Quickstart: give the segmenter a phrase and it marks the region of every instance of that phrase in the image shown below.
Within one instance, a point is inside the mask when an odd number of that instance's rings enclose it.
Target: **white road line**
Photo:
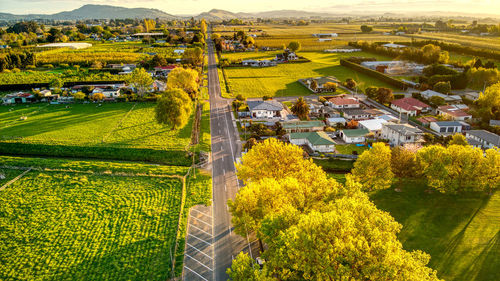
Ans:
[[[192,272],[202,279],[206,281],[210,281],[208,280],[193,270],[186,266],[183,267],[185,268]]]
[[[194,260],[204,267],[211,271],[214,271],[211,269],[207,266],[201,262],[191,256],[187,254],[185,254],[186,256]]]
[[[186,243],[186,244],[194,249],[204,255],[210,259],[211,259],[213,258],[209,256],[199,249],[189,243]]]
[[[225,183],[224,186],[225,191],[227,191],[227,187]]]
[[[210,236],[212,235],[208,233],[202,229],[191,224],[190,223],[190,227],[193,227],[206,234]]]
[[[225,169],[223,169],[223,173],[225,176],[226,172]]]
[[[229,225],[228,229],[230,234],[232,233],[231,227]]]
[[[194,234],[190,234],[187,236],[191,236],[207,244],[207,245],[211,245],[211,244],[204,240],[193,235]]]
[[[190,217],[205,224],[211,227],[212,227],[212,225],[208,223],[193,216]]]
[[[210,218],[213,218],[209,215],[208,215],[205,213],[195,209],[190,209],[193,211],[195,211],[206,216]]]

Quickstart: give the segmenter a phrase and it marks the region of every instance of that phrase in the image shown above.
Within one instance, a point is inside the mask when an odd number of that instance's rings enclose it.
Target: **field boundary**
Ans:
[[[26,169],[23,173],[22,173],[2,186],[0,187],[0,191],[4,190],[7,187],[21,178],[30,171],[33,169],[31,168]]]
[[[115,126],[107,135],[103,136],[102,143],[105,143],[108,137],[112,135],[116,130],[123,122],[135,108],[137,104],[137,101],[132,107],[121,119]]]

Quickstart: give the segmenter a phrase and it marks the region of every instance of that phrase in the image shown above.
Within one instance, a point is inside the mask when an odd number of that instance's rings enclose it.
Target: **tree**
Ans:
[[[308,116],[310,110],[309,106],[306,102],[303,97],[299,97],[296,101],[294,105],[292,106],[291,111],[301,119],[306,119]]]
[[[492,195],[494,190],[500,187],[500,149],[487,149],[485,152],[485,158],[483,162],[483,166],[481,167],[482,175],[482,180],[484,184],[488,189],[489,194]]]
[[[62,80],[56,77],[57,78],[53,78],[49,83],[49,86],[52,88],[59,88],[63,87],[63,83]]]
[[[437,96],[433,96],[429,98],[429,102],[432,106],[437,107],[445,104],[445,101],[443,97]]]
[[[365,89],[365,93],[367,97],[372,99],[376,99],[378,94],[378,90],[379,88],[374,86],[370,86]]]
[[[394,100],[393,90],[392,92],[392,90],[388,88],[380,87],[377,92],[377,101],[380,103],[384,104],[388,104],[392,101]]]
[[[451,139],[448,143],[450,145],[460,145],[464,146],[468,145],[467,139],[466,139],[464,135],[460,134],[456,133],[458,134],[454,134]]]
[[[356,81],[351,78],[347,78],[349,79],[346,79],[345,86],[350,89],[353,90],[356,86],[357,85]]]
[[[270,277],[266,277],[267,273],[265,271],[261,271],[260,267],[252,260],[250,256],[244,252],[240,252],[232,262],[231,268],[227,269],[227,273],[232,281],[259,281],[274,280]]]
[[[475,101],[475,105],[479,108],[479,113],[482,118],[484,122],[489,122],[490,119],[500,119],[500,83],[498,83],[489,87],[488,87],[484,93],[480,93],[479,98]]]
[[[188,94],[181,89],[172,89],[162,94],[158,101],[157,105],[155,109],[155,115],[158,123],[172,126],[172,129],[180,128],[184,127],[187,123],[191,114],[192,110],[192,103],[191,99]]]
[[[359,124],[359,122],[353,119],[351,120],[348,122],[347,121],[346,127],[349,129],[354,129],[358,128]]]
[[[296,52],[300,50],[301,49],[301,45],[300,42],[296,41],[293,41],[289,43],[287,47],[289,47],[287,48],[293,52]]]
[[[451,90],[451,85],[449,81],[445,81],[447,82],[439,82],[434,85],[433,90],[440,93],[444,94],[448,94]]]
[[[85,99],[86,96],[85,93],[84,93],[80,91],[78,92],[73,94],[73,98],[76,100],[80,101]]]
[[[361,25],[361,27],[360,28],[363,33],[367,33],[372,31],[373,29],[373,27],[365,25]]]
[[[150,74],[143,68],[136,68],[131,74],[127,80],[127,83],[134,88],[140,97],[142,97],[152,86],[154,82]]]
[[[364,189],[372,191],[373,190],[386,189],[390,187],[392,182],[392,179],[394,175],[391,170],[391,150],[385,143],[374,143],[372,148],[363,152],[358,158],[354,165],[352,173],[356,180],[362,184]]]
[[[439,61],[441,52],[441,48],[438,46],[431,44],[427,44],[421,48],[423,62],[429,64],[435,63]]]
[[[335,92],[337,88],[337,84],[333,82],[328,82],[324,84],[323,87],[326,91],[331,92]]]
[[[183,54],[182,58],[185,62],[196,66],[200,64],[203,60],[203,51],[201,48],[197,47],[193,48],[190,48],[185,50]]]
[[[92,100],[97,101],[101,101],[105,98],[103,94],[101,93],[94,93],[92,96]]]
[[[200,23],[200,31],[204,34],[208,33],[207,32],[207,24],[205,19],[202,19]]]
[[[197,71],[193,69],[188,68],[188,69],[177,67],[170,72],[168,77],[167,84],[167,88],[172,89],[178,88],[182,89],[191,96],[193,97],[198,90],[198,83],[199,75]]]
[[[283,127],[281,123],[280,122],[276,122],[275,125],[275,131],[277,136],[280,137],[284,136],[286,133],[286,132]]]
[[[316,91],[318,87],[318,84],[316,80],[312,80],[310,84],[310,86],[311,90]]]
[[[415,154],[411,151],[400,146],[396,146],[396,147],[392,149],[391,156],[391,170],[396,178],[398,179],[398,185],[401,186],[403,181],[403,179],[415,176],[416,158]]]
[[[247,150],[246,151],[250,150],[251,148],[257,144],[257,140],[255,138],[251,138],[247,140],[244,145],[243,148]]]

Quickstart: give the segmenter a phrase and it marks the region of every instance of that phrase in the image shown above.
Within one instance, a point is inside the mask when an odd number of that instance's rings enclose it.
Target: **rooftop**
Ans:
[[[364,128],[360,129],[348,129],[342,130],[343,134],[347,137],[359,137],[367,135],[369,132],[369,130]]]
[[[358,101],[353,98],[346,98],[338,97],[335,97],[328,99],[328,101],[336,105],[351,105],[360,104]]]
[[[500,147],[500,136],[491,132],[484,130],[470,130],[465,132],[467,133],[467,134],[475,136],[479,138],[498,147]]]
[[[449,127],[453,126],[455,127],[462,126],[462,123],[461,123],[457,121],[439,121],[435,122],[431,122],[434,123],[440,127]]]
[[[248,105],[250,111],[257,110],[280,111],[283,110],[283,106],[280,102],[273,100],[268,100],[264,101],[262,100],[258,100],[256,101],[247,101],[247,105]]]
[[[297,121],[283,122],[283,128],[286,129],[290,129],[307,128],[320,127],[324,127],[325,125],[322,121],[316,120],[314,121]]]
[[[369,119],[371,120],[367,120],[359,121],[359,125],[360,125],[370,131],[377,131],[382,129],[382,124],[387,123],[387,121],[383,119]]]
[[[321,131],[319,132],[312,132],[292,133],[290,135],[290,139],[306,139],[313,145],[334,145],[335,143],[325,132]]]
[[[414,98],[410,97],[394,100],[391,103],[405,110],[413,110],[411,111],[420,110],[428,107],[430,106]]]
[[[387,123],[382,126],[384,126],[403,135],[407,136],[410,135],[415,135],[420,134],[423,132],[421,130],[408,124],[401,124]]]

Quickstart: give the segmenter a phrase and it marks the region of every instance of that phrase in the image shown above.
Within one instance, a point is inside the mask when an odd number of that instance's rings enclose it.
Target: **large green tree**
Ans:
[[[132,73],[127,80],[127,83],[131,86],[136,89],[138,95],[142,97],[152,86],[154,82],[154,81],[150,74],[143,68],[136,68]]]
[[[299,97],[294,104],[291,109],[291,111],[301,119],[307,119],[310,110],[309,106],[303,97]]]
[[[391,170],[391,150],[385,143],[374,143],[372,148],[363,152],[358,158],[354,165],[352,172],[353,176],[362,184],[365,190],[373,190],[386,189],[391,186],[393,177],[394,175]]]
[[[172,70],[169,74],[167,82],[167,88],[172,89],[178,88],[182,89],[192,97],[195,95],[198,90],[198,83],[199,75],[197,71],[193,69],[188,68],[188,69],[178,67]]]
[[[187,123],[191,114],[192,110],[192,103],[191,99],[188,94],[181,89],[172,89],[162,94],[158,101],[155,111],[155,115],[158,123],[172,126],[173,129],[180,128],[184,127]]]

